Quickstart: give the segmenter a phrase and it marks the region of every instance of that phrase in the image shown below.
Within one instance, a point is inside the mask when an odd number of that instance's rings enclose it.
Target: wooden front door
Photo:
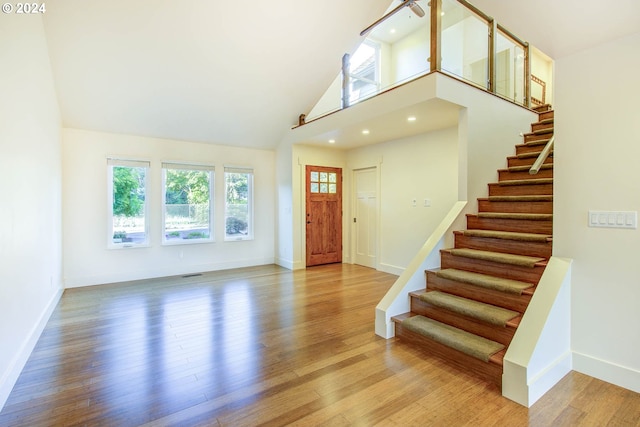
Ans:
[[[334,263],[342,262],[342,169],[316,166],[306,166],[306,266]]]

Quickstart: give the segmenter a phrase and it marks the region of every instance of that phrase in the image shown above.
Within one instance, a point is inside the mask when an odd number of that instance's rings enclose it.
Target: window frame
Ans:
[[[224,172],[224,239],[225,242],[242,241],[249,241],[255,239],[254,227],[255,227],[254,214],[254,190],[255,172],[253,167],[234,166],[224,165]],[[227,231],[228,205],[228,195],[227,174],[229,173],[245,173],[249,175],[247,183],[247,214],[248,218],[247,225],[247,235],[229,235]]]
[[[365,45],[373,49],[375,53],[374,64],[374,81],[363,77],[357,73],[353,72],[349,68],[349,103],[354,104],[380,93],[382,85],[381,72],[381,51],[382,47],[380,42],[367,38],[361,44],[356,51],[362,46]],[[375,90],[373,93],[365,95],[354,96],[353,83],[355,80],[366,82],[375,86]]]
[[[215,189],[215,166],[208,164],[200,164],[184,162],[170,161],[162,161],[161,166],[162,216],[161,231],[161,244],[165,246],[215,243],[215,230],[214,226],[215,210],[214,199]],[[209,209],[208,216],[209,235],[207,238],[179,239],[168,239],[166,225],[167,210],[166,195],[166,183],[167,169],[205,171],[209,173]]]
[[[150,227],[150,211],[149,206],[150,182],[149,178],[151,166],[151,162],[148,160],[125,158],[111,157],[107,157],[107,206],[108,210],[107,227],[107,249],[114,249],[146,248],[151,246]],[[116,231],[114,225],[114,212],[113,208],[114,198],[114,167],[144,168],[145,172],[144,181],[144,228],[145,238],[141,243],[127,242],[114,242],[114,235]]]

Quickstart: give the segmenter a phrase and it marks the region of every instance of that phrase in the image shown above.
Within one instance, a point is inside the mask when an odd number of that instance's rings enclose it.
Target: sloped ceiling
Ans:
[[[471,0],[470,2],[489,15],[521,38],[529,42],[553,59],[558,59],[572,54],[589,47],[640,31],[640,0],[617,0],[613,1],[583,0]]]
[[[91,130],[269,149],[275,147],[290,126],[296,124],[298,114],[308,112],[325,91],[340,70],[342,55],[360,44],[359,32],[385,12],[391,0],[327,0],[312,2],[296,0],[248,0],[244,1],[198,0],[111,0],[107,1],[57,0],[47,6],[44,23],[64,126]]]
[[[47,6],[44,22],[64,126],[91,130],[269,149],[275,147],[300,114],[309,112],[339,72],[343,54],[356,48],[360,41],[359,32],[400,0],[327,0],[311,2],[296,0],[247,1],[195,0],[113,0],[107,1],[57,0]],[[471,0],[474,4],[519,36],[555,59],[594,45],[640,30],[640,0],[597,1],[593,0]],[[419,0],[423,8],[427,9],[426,0]]]

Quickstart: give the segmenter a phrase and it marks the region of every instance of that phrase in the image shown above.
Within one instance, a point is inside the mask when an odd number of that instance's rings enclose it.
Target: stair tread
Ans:
[[[542,138],[542,139],[531,141],[527,141],[521,144],[515,145],[516,149],[520,149],[532,147],[543,147],[547,144],[550,139],[551,138]]]
[[[545,214],[523,213],[514,213],[492,212],[482,212],[474,215],[480,218],[503,219],[529,220],[540,221],[553,220],[553,214]]]
[[[499,291],[512,294],[521,295],[525,289],[533,287],[534,285],[530,283],[508,279],[498,277],[484,274],[455,269],[445,269],[436,271],[436,276],[443,278],[469,284],[480,287]]]
[[[460,248],[453,248],[448,250],[452,255],[457,256],[488,261],[497,262],[504,264],[533,268],[537,265],[540,265],[546,263],[546,259],[541,257],[534,257],[522,255],[501,253],[474,249]]]
[[[515,311],[489,304],[458,296],[439,291],[428,291],[417,295],[423,301],[444,309],[498,326],[507,326],[507,322],[521,315]]]
[[[524,166],[515,166],[509,167],[505,169],[500,169],[499,172],[519,172],[528,171],[532,168],[529,164]],[[545,163],[540,166],[540,170],[553,169],[554,165],[553,163]]]
[[[524,153],[518,154],[514,156],[510,156],[510,158],[516,158],[520,159],[531,158],[537,158],[541,154],[542,150],[541,151]],[[550,157],[553,156],[553,150],[551,150],[549,154]]]
[[[504,180],[497,183],[501,186],[529,185],[536,185],[553,184],[553,178],[534,178],[532,179],[524,179]]]
[[[537,106],[533,108],[533,112],[534,111],[540,114],[543,113],[553,111],[551,104],[546,103]]]
[[[555,127],[551,126],[550,127],[541,129],[523,134],[524,137],[530,136],[534,136],[549,133],[553,133]]]
[[[451,326],[420,315],[416,315],[407,318],[402,321],[402,326],[407,329],[413,332],[427,337],[449,347],[486,362],[490,361],[492,356],[505,349],[504,345],[488,339],[481,337]]]
[[[516,145],[516,149],[521,148],[519,149],[524,149],[532,147],[544,148],[548,143],[550,139],[551,138],[546,138],[532,141],[528,141],[522,144]]]
[[[479,237],[499,239],[508,240],[512,240],[528,242],[547,242],[551,240],[553,236],[545,234],[527,233],[501,231],[486,230],[473,229],[469,230],[464,230],[453,232],[472,237]]]

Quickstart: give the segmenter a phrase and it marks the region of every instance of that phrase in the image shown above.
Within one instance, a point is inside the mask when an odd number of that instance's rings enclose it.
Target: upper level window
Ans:
[[[163,222],[163,243],[192,243],[213,241],[213,214],[211,210],[213,203],[213,176],[214,168],[210,166],[169,163],[162,163],[164,197]]]
[[[380,74],[379,69],[380,45],[368,39],[366,39],[350,58],[349,73],[349,86],[350,96],[349,98],[350,104],[354,103],[378,93],[380,89]]]
[[[249,240],[253,238],[253,170],[246,168],[225,167],[225,186],[226,190],[225,199],[225,240]]]
[[[108,237],[109,247],[128,247],[148,245],[148,203],[147,198],[149,161],[142,161],[126,160],[109,158],[107,162],[108,166],[109,202],[110,211],[109,216]]]

